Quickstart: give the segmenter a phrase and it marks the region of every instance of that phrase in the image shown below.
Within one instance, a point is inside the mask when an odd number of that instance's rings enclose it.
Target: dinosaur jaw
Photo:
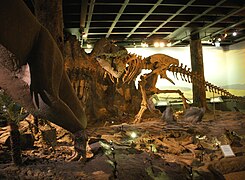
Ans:
[[[174,83],[173,80],[168,77],[165,78],[174,85],[176,84]]]
[[[168,69],[172,66],[179,66],[179,60],[174,58],[173,57],[171,64],[169,64],[168,68],[166,69]],[[166,75],[166,79],[174,85],[175,85],[175,84],[172,79],[171,79]],[[166,70],[165,73],[166,74]]]

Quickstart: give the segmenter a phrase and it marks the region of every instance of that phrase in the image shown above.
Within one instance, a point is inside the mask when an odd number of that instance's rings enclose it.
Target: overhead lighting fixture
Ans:
[[[158,48],[159,47],[165,47],[165,43],[163,42],[154,42],[154,47]]]
[[[149,46],[148,45],[146,42],[142,42],[141,45],[144,49],[145,48]]]
[[[215,47],[220,47],[220,43],[221,42],[217,41],[213,44],[215,44]]]
[[[164,47],[165,45],[165,43],[163,42],[161,42],[159,43],[160,47]]]
[[[233,36],[237,36],[237,32],[235,30],[232,34]]]
[[[159,47],[160,46],[159,42],[154,42],[154,47]]]

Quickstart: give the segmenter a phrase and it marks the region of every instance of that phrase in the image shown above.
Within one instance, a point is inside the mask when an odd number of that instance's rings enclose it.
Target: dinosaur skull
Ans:
[[[172,57],[168,56],[164,54],[155,54],[150,57],[150,61],[153,65],[154,63],[154,69],[155,73],[159,74],[161,78],[164,78],[171,82],[172,84],[176,84],[167,76],[166,71],[172,66],[178,66],[179,64],[179,63],[178,59],[176,59]]]

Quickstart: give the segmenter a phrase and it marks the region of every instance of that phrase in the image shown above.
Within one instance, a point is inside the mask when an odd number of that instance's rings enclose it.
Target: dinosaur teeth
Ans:
[[[171,65],[169,69],[171,71],[172,71],[173,76],[176,77],[175,74],[176,69],[176,65]]]
[[[182,81],[185,81],[184,78],[183,74],[182,73],[180,74]]]

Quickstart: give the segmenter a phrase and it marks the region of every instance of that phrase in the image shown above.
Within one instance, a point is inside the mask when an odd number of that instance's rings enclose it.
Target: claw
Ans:
[[[69,160],[70,161],[81,161],[86,162],[86,150],[88,138],[86,133],[85,130],[81,130],[83,131],[79,131],[75,133],[74,134],[75,138],[74,143],[74,147],[75,151]]]
[[[83,161],[82,156],[76,151],[74,151],[74,152],[70,158],[69,157],[69,161]]]
[[[176,71],[175,74],[176,79],[179,80],[178,77],[178,71]]]

